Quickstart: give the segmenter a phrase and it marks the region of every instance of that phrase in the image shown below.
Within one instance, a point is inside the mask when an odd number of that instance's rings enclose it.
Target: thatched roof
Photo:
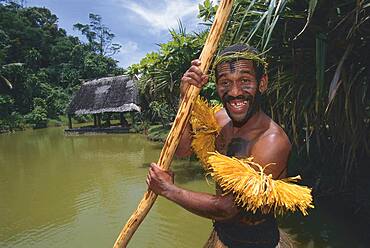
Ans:
[[[140,111],[140,107],[138,105],[138,92],[134,80],[133,80],[127,76],[118,76],[114,77],[108,77],[94,80],[83,83],[79,91],[74,96],[68,108],[67,113],[79,115],[88,114],[92,114],[108,112],[117,112]]]

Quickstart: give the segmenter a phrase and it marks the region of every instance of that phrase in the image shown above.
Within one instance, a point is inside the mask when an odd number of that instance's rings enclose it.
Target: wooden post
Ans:
[[[190,86],[187,91],[181,103],[174,122],[161,152],[159,160],[157,164],[164,170],[168,170],[172,161],[173,156],[177,148],[181,135],[187,124],[193,104],[198,95],[199,95],[200,89],[194,86]],[[203,72],[207,73],[222,34],[232,7],[233,0],[222,0],[219,6],[213,24],[211,28],[200,57],[201,63],[200,67]],[[151,191],[147,191],[134,213],[133,213],[120,233],[114,245],[114,248],[122,247],[126,247],[129,241],[136,230],[147,214],[157,198],[157,195]]]
[[[98,118],[97,123],[98,121],[98,127],[101,128],[101,120],[102,114],[100,113],[97,114],[97,120]]]
[[[122,111],[120,114],[120,123],[121,127],[128,127],[128,123],[124,116],[124,114]]]
[[[131,125],[134,125],[135,123],[134,124],[135,120],[135,115],[134,111],[132,111],[130,112],[131,120]]]
[[[71,129],[72,129],[72,118],[71,114],[68,114],[68,128]]]
[[[110,127],[111,125],[110,118],[111,120],[111,113],[107,113],[107,126]]]

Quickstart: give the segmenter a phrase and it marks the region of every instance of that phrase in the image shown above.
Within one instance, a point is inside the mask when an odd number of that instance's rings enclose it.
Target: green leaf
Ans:
[[[342,73],[342,69],[344,62],[349,54],[353,47],[353,44],[350,44],[346,49],[337,67],[333,78],[330,84],[330,86],[328,98],[328,102],[325,113],[326,112],[328,111],[329,107],[333,100],[340,85],[341,85],[342,81],[340,77],[341,73]]]
[[[319,1],[315,0],[310,0],[309,2],[309,6],[308,10],[307,19],[306,23],[302,30],[298,33],[294,39],[297,39],[305,30],[308,26],[312,18],[314,12],[316,8],[317,2]]]
[[[8,86],[11,90],[13,87],[9,80],[3,76],[1,74],[0,76],[3,80]]]

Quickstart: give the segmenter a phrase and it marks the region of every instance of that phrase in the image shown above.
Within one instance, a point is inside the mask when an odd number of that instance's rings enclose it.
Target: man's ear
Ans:
[[[259,90],[262,95],[267,89],[268,85],[268,75],[266,74],[264,74],[261,78],[259,86]]]

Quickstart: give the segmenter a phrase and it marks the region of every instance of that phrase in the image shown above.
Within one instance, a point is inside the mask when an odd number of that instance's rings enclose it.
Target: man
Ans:
[[[225,155],[239,158],[254,157],[254,161],[262,165],[276,163],[264,169],[265,174],[272,174],[273,179],[279,179],[286,176],[287,162],[291,147],[289,140],[282,128],[263,112],[260,105],[261,95],[266,91],[268,84],[268,79],[263,62],[258,56],[258,52],[248,45],[238,44],[227,48],[219,54],[221,59],[215,62],[216,89],[225,109],[216,113],[216,119],[222,129],[216,140],[216,150]],[[157,194],[165,197],[193,213],[214,220],[214,231],[205,247],[251,247],[255,248],[264,247],[277,247],[279,240],[279,232],[276,221],[272,214],[252,213],[246,211],[236,205],[232,194],[223,195],[221,188],[217,187],[216,195],[189,191],[176,186],[173,181],[173,174],[162,170],[153,162],[150,167],[147,182],[149,188]],[[193,60],[191,66],[184,75],[181,82],[181,91],[183,95],[189,85],[194,85],[202,88],[208,80],[208,76],[204,75],[199,68],[200,60]],[[180,156],[186,156],[191,154],[191,140],[190,127],[188,126],[183,135],[176,153]]]

